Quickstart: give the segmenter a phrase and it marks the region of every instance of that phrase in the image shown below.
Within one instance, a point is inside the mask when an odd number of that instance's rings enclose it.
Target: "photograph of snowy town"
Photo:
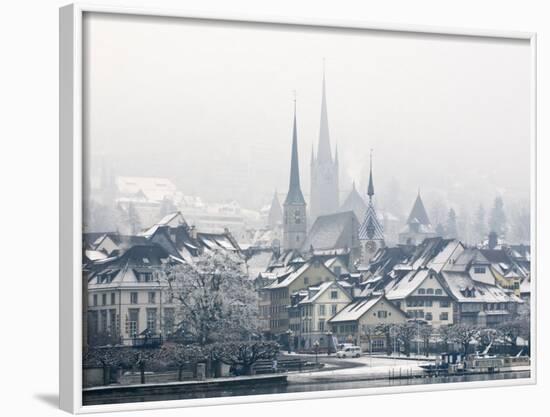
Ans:
[[[529,127],[530,55],[528,43],[488,38],[468,38],[320,28],[89,14],[85,18],[84,137],[85,141],[82,250],[83,324],[83,403],[87,405],[433,384],[528,379],[531,374],[531,219]]]

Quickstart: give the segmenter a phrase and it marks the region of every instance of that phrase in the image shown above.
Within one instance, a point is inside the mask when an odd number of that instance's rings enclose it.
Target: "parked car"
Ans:
[[[347,358],[345,357],[357,358],[361,356],[361,348],[357,346],[347,346],[337,352],[336,354],[338,358]]]

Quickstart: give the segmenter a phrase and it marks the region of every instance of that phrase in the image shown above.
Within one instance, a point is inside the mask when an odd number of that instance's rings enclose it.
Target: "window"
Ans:
[[[110,302],[112,306],[113,305],[116,303],[116,293],[113,292],[113,294],[112,292],[110,296],[111,300]]]
[[[325,305],[321,304],[320,306],[319,304],[319,315],[321,316],[325,316]]]
[[[157,321],[157,309],[155,308],[148,308],[147,311],[147,329],[152,333],[156,333]]]
[[[427,321],[431,321],[432,319],[432,313],[429,313],[429,312],[425,314],[425,318]]]
[[[422,295],[426,293],[426,290],[424,288],[420,288],[419,290],[418,288],[418,294],[421,294]]]
[[[148,295],[148,303],[151,304],[155,304],[156,300],[156,293],[154,292],[149,292]]]
[[[103,306],[107,305],[107,294],[102,294],[102,304]]]
[[[474,273],[479,274],[483,274],[487,271],[486,270],[484,266],[475,266],[474,269]]]
[[[426,300],[425,302],[425,306],[428,307],[432,307],[433,303],[432,300]]]
[[[440,307],[445,308],[449,307],[450,306],[450,302],[447,300],[444,300],[440,301]]]
[[[442,289],[435,289],[435,295],[442,295],[443,291],[442,293]]]
[[[130,295],[130,304],[137,304],[138,302],[138,293],[136,292],[131,292]]]
[[[98,298],[97,294],[94,294],[93,297],[93,306],[97,306],[98,304]]]
[[[325,321],[323,320],[319,320],[318,325],[318,331],[320,332],[324,332],[325,328]]]
[[[434,294],[434,289],[430,288],[429,287],[426,291],[427,294],[432,295]]]
[[[334,315],[337,313],[337,305],[333,304],[335,305],[331,305],[331,314]]]
[[[309,277],[304,277],[304,285],[308,285],[309,283]]]
[[[381,310],[377,312],[378,319],[379,318],[387,318],[387,311],[385,311]]]
[[[448,313],[446,312],[442,312],[444,313],[440,313],[440,320],[443,321],[447,321],[448,319]]]
[[[335,266],[334,268],[334,272],[337,277],[339,277],[341,274],[341,266]]]
[[[338,291],[331,291],[331,299],[338,299]]]
[[[107,310],[101,310],[100,315],[101,320],[100,323],[100,331],[103,333],[107,333],[108,326],[107,319]]]
[[[117,335],[118,333],[118,325],[116,317],[116,310],[114,309],[110,309],[109,312],[109,331],[112,336]]]
[[[130,337],[133,338],[137,337],[138,333],[138,328],[139,322],[138,324],[139,316],[139,309],[129,309],[128,312],[128,321],[127,332]]]

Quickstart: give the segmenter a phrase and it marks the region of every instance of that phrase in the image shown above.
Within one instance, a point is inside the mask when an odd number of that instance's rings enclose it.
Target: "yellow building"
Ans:
[[[296,270],[279,276],[275,280],[260,291],[261,305],[265,310],[266,316],[267,330],[271,335],[276,336],[283,334],[290,329],[289,316],[288,308],[291,304],[291,295],[312,286],[316,286],[324,282],[335,281],[336,277],[332,271],[326,267],[320,259],[312,258]]]

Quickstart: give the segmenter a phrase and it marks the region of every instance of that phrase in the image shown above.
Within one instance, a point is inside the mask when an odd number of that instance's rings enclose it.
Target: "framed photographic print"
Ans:
[[[526,384],[536,382],[536,220],[535,34],[266,17],[205,15],[173,11],[72,5],[60,8],[60,225],[61,408],[75,413],[173,407]]]

